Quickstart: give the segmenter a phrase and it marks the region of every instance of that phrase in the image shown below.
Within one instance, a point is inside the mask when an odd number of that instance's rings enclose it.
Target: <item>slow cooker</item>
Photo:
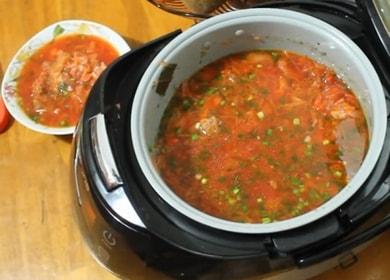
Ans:
[[[269,1],[255,9],[235,12],[213,18],[198,25],[193,34],[179,31],[168,34],[122,56],[105,71],[93,87],[74,137],[73,169],[76,210],[84,237],[96,259],[111,271],[124,278],[130,278],[134,269],[129,257],[136,255],[144,264],[175,278],[223,279],[262,275],[273,272],[288,271],[295,268],[308,269],[328,263],[349,266],[357,259],[353,251],[389,228],[390,224],[389,209],[390,188],[388,163],[390,155],[389,122],[379,128],[373,124],[371,139],[376,141],[371,161],[365,165],[366,174],[351,187],[348,195],[335,200],[317,214],[283,223],[278,227],[271,225],[260,225],[240,226],[206,218],[196,219],[203,214],[181,207],[166,189],[156,187],[147,165],[147,158],[142,158],[142,134],[148,134],[149,139],[155,136],[157,109],[142,108],[143,93],[151,89],[164,92],[174,87],[176,65],[169,62],[168,56],[176,51],[175,41],[187,43],[203,30],[215,26],[232,18],[239,19],[242,27],[234,31],[234,36],[240,36],[249,30],[245,23],[245,17],[267,17],[282,23],[294,17],[310,22],[309,14],[335,26],[355,42],[367,55],[380,77],[383,87],[375,92],[378,96],[368,100],[370,104],[380,101],[377,107],[368,109],[370,118],[388,119],[388,111],[390,82],[389,53],[389,28],[383,20],[382,10],[369,1],[358,4],[352,1]],[[213,48],[207,40],[201,58],[206,57],[204,61],[186,60],[184,64],[200,66],[207,63],[207,53]],[[349,48],[340,36],[338,45],[344,48],[345,55],[358,55],[359,50]],[[167,100],[159,101],[152,97],[143,102],[164,108]],[[338,53],[337,45],[325,40],[329,53],[334,48]],[[313,46],[306,47],[308,51],[323,53],[318,43],[316,50]],[[158,81],[154,83],[152,77],[157,68],[162,65],[157,75]],[[242,50],[242,44],[233,44],[232,51]],[[345,66],[344,73],[354,73],[354,68]],[[296,42],[287,43],[300,45],[305,44],[295,35]],[[370,63],[362,60],[363,67],[370,67]],[[313,19],[313,25],[324,23]],[[342,55],[335,54],[335,58],[342,60]],[[358,85],[364,77],[355,81]],[[185,47],[194,47],[195,42]]]

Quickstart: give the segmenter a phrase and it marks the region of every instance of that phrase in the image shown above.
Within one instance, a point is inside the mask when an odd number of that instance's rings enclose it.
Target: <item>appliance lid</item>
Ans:
[[[373,41],[376,46],[377,46],[379,55],[382,56],[382,60],[387,64],[387,68],[389,68],[390,62],[390,2],[387,0],[358,0],[357,2],[361,9],[361,17],[364,24],[364,28],[367,29],[366,33]]]
[[[390,36],[390,2],[387,0],[374,0],[374,4],[380,19],[385,28],[386,32],[387,30],[387,35]]]

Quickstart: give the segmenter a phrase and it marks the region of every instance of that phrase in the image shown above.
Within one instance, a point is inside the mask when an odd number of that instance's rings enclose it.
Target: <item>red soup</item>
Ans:
[[[77,123],[87,97],[93,84],[104,69],[111,62],[120,54],[107,42],[95,36],[89,35],[67,35],[56,39],[39,49],[26,63],[22,70],[18,83],[18,95],[20,99],[20,103],[27,115],[35,121],[44,125],[55,127],[61,127],[72,126]]]
[[[316,208],[337,194],[357,172],[364,158],[368,145],[368,130],[365,116],[355,95],[337,76],[335,72],[307,57],[289,51],[254,51],[236,54],[221,59],[205,67],[183,82],[168,106],[160,125],[160,131],[153,153],[155,163],[163,179],[178,196],[191,205],[211,215],[228,220],[249,223],[265,223],[292,218]]]

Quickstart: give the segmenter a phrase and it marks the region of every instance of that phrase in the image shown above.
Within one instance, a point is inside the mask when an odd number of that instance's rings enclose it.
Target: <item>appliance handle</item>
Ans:
[[[330,247],[324,249],[320,251],[316,249],[314,255],[309,255],[299,256],[295,257],[295,261],[298,267],[303,268],[322,261],[335,256],[341,253],[349,250],[360,245],[366,241],[371,239],[375,237],[384,232],[390,228],[390,215],[387,215],[383,220],[367,229],[347,239],[334,243],[330,244]]]

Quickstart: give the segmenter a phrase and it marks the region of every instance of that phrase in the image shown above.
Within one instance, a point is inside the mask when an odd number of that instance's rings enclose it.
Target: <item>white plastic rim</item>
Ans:
[[[313,17],[301,13],[278,9],[267,9],[249,9],[223,14],[201,22],[173,39],[154,59],[144,74],[136,91],[131,114],[131,131],[134,148],[137,160],[145,176],[150,184],[162,199],[182,214],[195,221],[214,228],[232,232],[253,234],[272,233],[288,230],[306,225],[332,212],[344,203],[361,187],[372,171],[379,157],[384,141],[387,124],[387,114],[383,89],[377,74],[369,60],[356,44],[340,31],[326,23]],[[368,120],[370,131],[370,144],[365,158],[359,170],[346,186],[336,195],[318,208],[296,217],[267,224],[255,224],[234,222],[218,218],[205,213],[191,206],[175,194],[163,180],[154,166],[151,156],[148,150],[148,142],[146,138],[150,137],[150,131],[144,127],[150,125],[150,115],[153,110],[152,105],[157,95],[154,88],[164,64],[173,62],[182,48],[189,48],[195,52],[200,50],[193,50],[193,46],[206,34],[215,32],[228,26],[239,26],[241,32],[244,25],[261,27],[264,23],[273,23],[284,24],[288,28],[300,28],[313,34],[318,34],[329,39],[327,47],[331,50],[336,46],[341,49],[336,52],[341,52],[338,59],[348,60],[347,66],[360,74],[359,81],[365,85],[365,92],[368,96],[363,105],[369,113]],[[198,69],[194,63],[193,73]],[[348,81],[348,75],[341,76]],[[313,41],[313,45],[319,44]],[[290,30],[286,30],[287,35]],[[179,68],[177,67],[175,75]]]
[[[61,31],[60,35],[75,34],[81,34],[94,35],[101,38],[111,44],[118,52],[121,55],[129,51],[130,48],[124,39],[120,35],[110,28],[101,24],[95,22],[83,20],[64,20],[52,24],[46,27],[29,39],[16,53],[9,64],[5,72],[1,87],[1,94],[7,109],[15,120],[28,128],[41,133],[56,135],[66,135],[71,134],[75,131],[75,126],[67,127],[52,127],[43,125],[33,121],[32,119],[28,117],[18,103],[17,90],[17,79],[23,66],[30,56],[34,54],[37,50],[53,39],[56,28]],[[58,25],[62,28],[58,29]]]

